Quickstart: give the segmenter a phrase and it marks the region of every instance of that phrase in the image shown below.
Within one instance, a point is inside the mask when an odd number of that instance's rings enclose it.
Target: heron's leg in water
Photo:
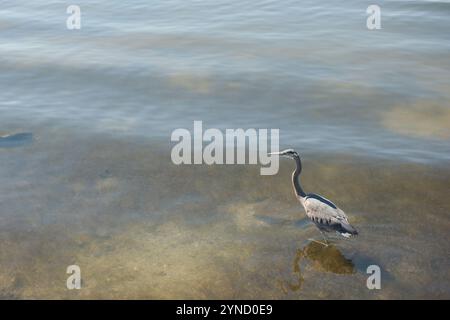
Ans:
[[[310,238],[309,240],[320,244],[326,246],[324,247],[328,247],[329,243],[327,238],[323,232],[323,231],[319,229],[319,230],[321,233],[324,240],[324,242],[323,242],[313,239]]]
[[[329,242],[328,239],[323,231],[319,229],[319,230],[321,233],[323,237],[325,245],[328,246]]]

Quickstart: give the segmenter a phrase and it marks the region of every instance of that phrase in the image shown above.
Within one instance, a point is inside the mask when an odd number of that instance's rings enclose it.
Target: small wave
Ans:
[[[11,134],[2,136],[0,136],[0,148],[15,147],[17,147],[25,145],[31,143],[33,139],[33,134],[28,132],[24,132],[24,133]]]

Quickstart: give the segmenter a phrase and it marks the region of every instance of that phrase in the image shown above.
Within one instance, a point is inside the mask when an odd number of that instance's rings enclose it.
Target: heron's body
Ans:
[[[356,230],[348,221],[347,215],[331,201],[319,195],[313,193],[307,194],[302,189],[299,179],[300,174],[302,170],[302,165],[298,153],[291,149],[288,149],[277,154],[285,156],[296,161],[296,168],[292,175],[292,183],[295,195],[303,206],[307,215],[321,232],[336,232],[345,237],[348,237],[359,234]]]
[[[305,198],[301,198],[300,201],[305,209],[307,215],[322,232],[337,232],[346,238],[357,234],[357,231],[349,224],[348,219],[345,213],[330,201],[327,199],[315,194],[307,194]]]

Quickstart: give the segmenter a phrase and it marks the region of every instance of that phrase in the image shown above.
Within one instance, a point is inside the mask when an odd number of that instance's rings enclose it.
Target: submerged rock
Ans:
[[[23,132],[25,133],[20,133],[1,136],[0,137],[0,148],[19,147],[31,143],[33,139],[33,134],[28,132]]]

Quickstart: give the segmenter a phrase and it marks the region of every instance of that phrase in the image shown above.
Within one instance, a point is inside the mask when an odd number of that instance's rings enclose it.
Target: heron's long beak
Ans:
[[[268,153],[268,155],[280,155],[283,153],[281,152],[270,152],[272,153]]]

